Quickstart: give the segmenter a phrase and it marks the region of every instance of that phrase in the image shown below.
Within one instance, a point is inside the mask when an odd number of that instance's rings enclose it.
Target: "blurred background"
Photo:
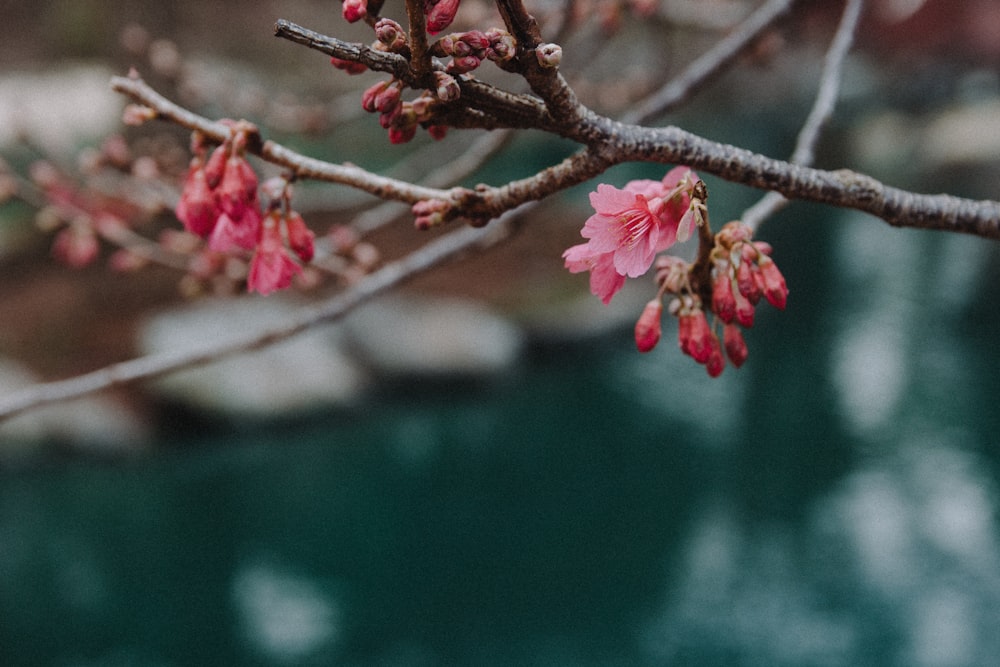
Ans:
[[[796,202],[761,228],[791,289],[787,311],[759,308],[747,364],[714,380],[675,348],[675,324],[665,321],[664,342],[648,356],[635,353],[631,328],[653,286],[636,280],[606,309],[562,266],[561,251],[578,240],[592,182],[535,208],[508,244],[433,271],[347,319],[260,353],[23,415],[0,425],[0,663],[7,665],[839,665],[990,666],[1000,652],[1000,450],[997,247],[994,241],[893,228],[864,215]],[[271,37],[277,17],[349,39],[368,39],[342,20],[335,2],[1,2],[0,147],[7,174],[29,175],[40,160],[75,174],[107,137],[124,132],[136,151],[159,151],[184,168],[186,134],[161,125],[125,130],[108,79],[134,65],[157,87],[211,116],[250,117],[271,136],[313,155],[404,175],[441,164],[481,135],[454,132],[440,145],[422,137],[399,149],[358,108],[358,91],[377,77],[347,78],[320,55]],[[904,189],[997,199],[1000,165],[1000,11],[992,1],[886,0],[870,3],[833,122],[819,149],[819,166],[856,168]],[[185,284],[182,271],[152,266],[128,274],[110,268],[111,248],[80,270],[53,259],[53,232],[33,204],[15,196],[0,207],[0,392],[275,323],[340,288],[338,278],[294,294],[249,297]],[[841,3],[807,2],[735,67],[662,122],[778,157],[788,155],[809,105]],[[663,0],[658,18],[622,17],[616,33],[589,20],[565,43],[564,67],[589,105],[614,115],[712,44],[754,2]],[[558,161],[574,147],[529,132],[466,182],[501,182]],[[340,188],[303,184],[296,204],[315,228],[357,220],[373,202]],[[736,217],[760,194],[707,177],[714,225]],[[424,242],[405,217],[365,238],[384,260]],[[660,177],[664,169],[644,165],[614,168],[602,181]],[[483,5],[465,0],[458,18],[484,28],[497,23]],[[166,214],[146,218],[136,230],[151,237],[176,224]]]

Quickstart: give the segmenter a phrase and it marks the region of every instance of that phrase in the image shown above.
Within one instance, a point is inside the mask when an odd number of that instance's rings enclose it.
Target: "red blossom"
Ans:
[[[260,243],[258,243],[251,262],[247,280],[248,291],[256,291],[263,295],[289,287],[294,276],[302,271],[301,267],[290,257],[283,241],[277,212],[271,212],[262,223]]]

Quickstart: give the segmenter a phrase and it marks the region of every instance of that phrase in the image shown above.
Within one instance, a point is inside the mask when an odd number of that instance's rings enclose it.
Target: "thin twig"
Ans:
[[[737,28],[692,62],[678,75],[657,91],[637,103],[637,107],[623,117],[623,121],[632,124],[644,124],[682,104],[707,81],[720,72],[750,46],[761,34],[789,12],[793,5],[801,0],[770,0],[748,16]]]
[[[839,25],[825,57],[824,66],[817,95],[812,108],[798,136],[795,149],[789,161],[794,164],[811,165],[815,158],[815,148],[821,133],[833,113],[843,75],[843,65],[850,50],[865,0],[847,0]],[[786,206],[789,200],[778,192],[770,192],[743,213],[742,220],[754,232],[764,220],[772,216]]]
[[[508,225],[519,212],[512,211],[501,224],[484,229],[463,227],[430,242],[421,248],[365,277],[353,286],[319,306],[303,308],[297,315],[281,325],[246,336],[212,343],[195,349],[158,353],[111,365],[95,371],[64,380],[33,385],[0,398],[0,421],[28,410],[90,394],[140,380],[147,380],[177,371],[202,365],[234,355],[257,350],[284,340],[319,325],[339,320],[360,305],[413,277],[469,250],[490,247],[506,238]]]

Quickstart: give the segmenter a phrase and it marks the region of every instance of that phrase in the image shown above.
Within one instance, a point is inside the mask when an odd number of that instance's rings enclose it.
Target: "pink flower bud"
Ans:
[[[90,264],[97,258],[99,251],[99,242],[90,224],[72,224],[59,232],[53,243],[52,252],[56,258],[72,268],[82,268]]]
[[[486,35],[489,40],[489,46],[486,51],[486,56],[491,60],[498,62],[505,62],[513,58],[516,53],[516,42],[511,34],[498,29],[491,29],[486,32]]]
[[[748,357],[748,349],[741,331],[739,327],[735,324],[730,323],[725,325],[723,334],[724,344],[727,356],[736,368],[741,367]]]
[[[375,96],[374,103],[375,108],[378,112],[385,113],[389,112],[398,107],[401,102],[401,92],[399,87],[395,85],[389,85]]]
[[[450,207],[449,203],[443,200],[437,199],[417,201],[411,208],[412,211],[415,216],[415,227],[421,230],[425,230],[443,223],[445,219],[445,215]]]
[[[256,248],[251,262],[247,279],[247,291],[256,291],[264,295],[277,290],[289,287],[293,276],[303,270],[289,257],[283,242],[278,222],[278,212],[272,212],[262,223],[260,241]]]
[[[367,0],[343,0],[342,13],[345,20],[352,23],[367,17]]]
[[[714,378],[719,376],[723,372],[725,365],[725,361],[718,338],[713,332],[711,335],[710,348],[708,358],[704,361],[706,369],[709,376]]]
[[[725,265],[720,267],[713,283],[712,300],[712,309],[724,324],[732,322],[736,314],[736,301],[733,295],[732,284],[728,269],[728,263],[722,263]]]
[[[679,341],[682,351],[690,356],[698,363],[706,363],[712,351],[712,341],[715,337],[711,330],[704,312],[701,308],[695,308],[686,314],[682,313],[679,318]]]
[[[435,91],[437,98],[443,101],[453,101],[459,98],[461,94],[461,90],[457,81],[453,76],[443,72],[435,71],[434,74],[436,88]]]
[[[209,188],[214,189],[218,186],[223,177],[231,145],[224,143],[213,150],[204,167],[206,179]]]
[[[391,51],[396,52],[406,46],[407,42],[406,33],[400,24],[393,20],[386,18],[382,18],[375,24],[374,28],[377,39]]]
[[[372,113],[376,112],[376,98],[390,86],[391,81],[380,81],[366,89],[362,94],[362,108],[366,111]]]
[[[428,134],[435,140],[440,140],[444,139],[447,133],[448,127],[444,125],[431,125],[427,127]]]
[[[775,307],[781,309],[785,308],[787,301],[788,290],[783,276],[774,262],[768,256],[763,256],[758,264],[764,284],[764,294],[769,303]]]
[[[400,127],[390,127],[388,133],[390,143],[396,145],[409,142],[415,137],[417,126],[415,125],[407,125]]]
[[[289,245],[290,247],[303,262],[310,262],[314,255],[314,243],[315,235],[307,226],[301,215],[295,211],[291,211],[285,218],[285,222]]]
[[[350,75],[356,75],[367,71],[367,66],[361,63],[342,59],[335,57],[331,57],[331,64],[336,68],[345,72]]]
[[[663,307],[661,299],[657,298],[647,303],[635,325],[635,339],[637,347],[640,352],[648,352],[655,348],[661,337],[661,319]]]
[[[482,31],[477,30],[473,30],[460,34],[460,40],[470,46],[474,51],[481,52],[490,46],[490,41],[486,34]]]
[[[209,238],[209,246],[212,251],[226,253],[239,248],[250,250],[256,246],[261,223],[261,213],[255,209],[248,209],[239,220],[235,220],[226,213],[220,215]]]
[[[215,196],[208,186],[205,170],[198,165],[195,160],[190,168],[186,177],[175,211],[177,217],[188,231],[199,236],[206,237],[211,233],[220,212],[216,202]]]
[[[227,160],[223,177],[217,188],[218,202],[220,208],[235,220],[239,220],[248,209],[257,209],[258,205],[257,193],[258,181],[256,174],[245,158],[234,155]]]
[[[748,258],[748,254],[745,250],[748,244],[740,244],[744,249],[736,274],[738,291],[752,303],[755,304],[760,300],[761,293],[756,281],[755,275],[757,268],[753,260]],[[751,254],[755,257],[756,253],[751,251]]]
[[[436,34],[448,27],[453,21],[459,7],[460,0],[438,0],[435,4],[430,0],[425,0],[424,11],[427,16],[426,25],[426,30],[432,34]]]
[[[736,319],[744,328],[749,328],[753,325],[755,312],[754,305],[744,296],[738,290],[733,292],[733,297],[736,304]]]
[[[466,55],[468,56],[456,57],[447,65],[447,71],[451,73],[460,74],[469,72],[479,67],[481,63],[481,59],[474,55]]]

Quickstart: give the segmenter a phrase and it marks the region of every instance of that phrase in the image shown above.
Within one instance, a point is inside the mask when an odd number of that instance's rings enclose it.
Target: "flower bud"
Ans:
[[[663,308],[661,299],[657,298],[647,303],[635,325],[635,339],[637,347],[640,352],[648,352],[655,348],[661,337],[661,319]]]
[[[447,69],[449,73],[460,74],[469,72],[479,67],[481,63],[481,59],[473,54],[461,57],[456,57],[448,64]]]
[[[489,59],[498,62],[504,62],[508,61],[514,57],[516,53],[516,42],[513,36],[506,32],[498,29],[490,29],[486,34],[490,41],[486,54]]]
[[[705,361],[706,370],[709,376],[714,378],[719,376],[723,372],[725,365],[725,361],[718,338],[713,332],[711,335],[709,355]]]
[[[406,33],[400,24],[393,20],[386,18],[382,18],[376,23],[374,28],[376,37],[380,43],[384,44],[390,52],[397,52],[407,45]]]
[[[345,72],[350,75],[360,74],[368,70],[367,66],[361,63],[342,59],[332,56],[330,61],[332,66]]]
[[[540,66],[547,69],[558,67],[561,62],[562,54],[562,49],[559,45],[550,43],[544,43],[535,48],[536,57]]]
[[[426,30],[432,34],[436,34],[448,27],[453,21],[459,6],[461,0],[439,0],[435,3],[431,4],[432,0],[425,0],[424,10],[427,16],[426,25]]]
[[[435,71],[434,74],[436,88],[435,93],[438,99],[446,102],[455,100],[459,98],[461,94],[461,90],[457,81],[453,76],[443,72]]]
[[[785,308],[787,300],[788,290],[783,276],[773,260],[766,256],[763,256],[758,264],[764,285],[764,295],[768,302],[775,307],[781,309]]]
[[[741,331],[737,324],[729,323],[725,325],[723,333],[724,344],[727,356],[736,368],[741,367],[748,357],[748,349]]]
[[[391,81],[380,81],[366,89],[362,94],[361,100],[363,109],[368,112],[373,113],[377,110],[376,103],[377,97],[387,89],[391,85]]]
[[[415,137],[417,126],[415,125],[406,125],[401,127],[389,127],[388,134],[390,143],[396,145],[409,142]]]
[[[225,143],[214,149],[207,160],[204,168],[207,185],[211,189],[215,189],[219,184],[224,174],[230,146]]]
[[[178,202],[175,208],[175,214],[189,232],[205,237],[211,233],[220,212],[216,203],[215,196],[208,185],[204,169],[197,165],[196,160],[189,170],[184,182]]]
[[[343,0],[342,13],[345,20],[352,23],[367,17],[367,0]]]
[[[679,320],[679,342],[681,349],[699,363],[706,363],[712,352],[712,341],[715,337],[711,330],[704,312],[701,308],[696,308],[686,313],[681,313]]]
[[[731,323],[736,316],[736,302],[733,295],[732,284],[728,268],[728,262],[720,262],[717,266],[717,273],[714,278],[712,294],[712,309],[723,323]]]
[[[315,235],[307,226],[301,215],[295,211],[290,211],[285,218],[285,223],[289,246],[304,263],[310,262],[314,255],[314,243]]]

